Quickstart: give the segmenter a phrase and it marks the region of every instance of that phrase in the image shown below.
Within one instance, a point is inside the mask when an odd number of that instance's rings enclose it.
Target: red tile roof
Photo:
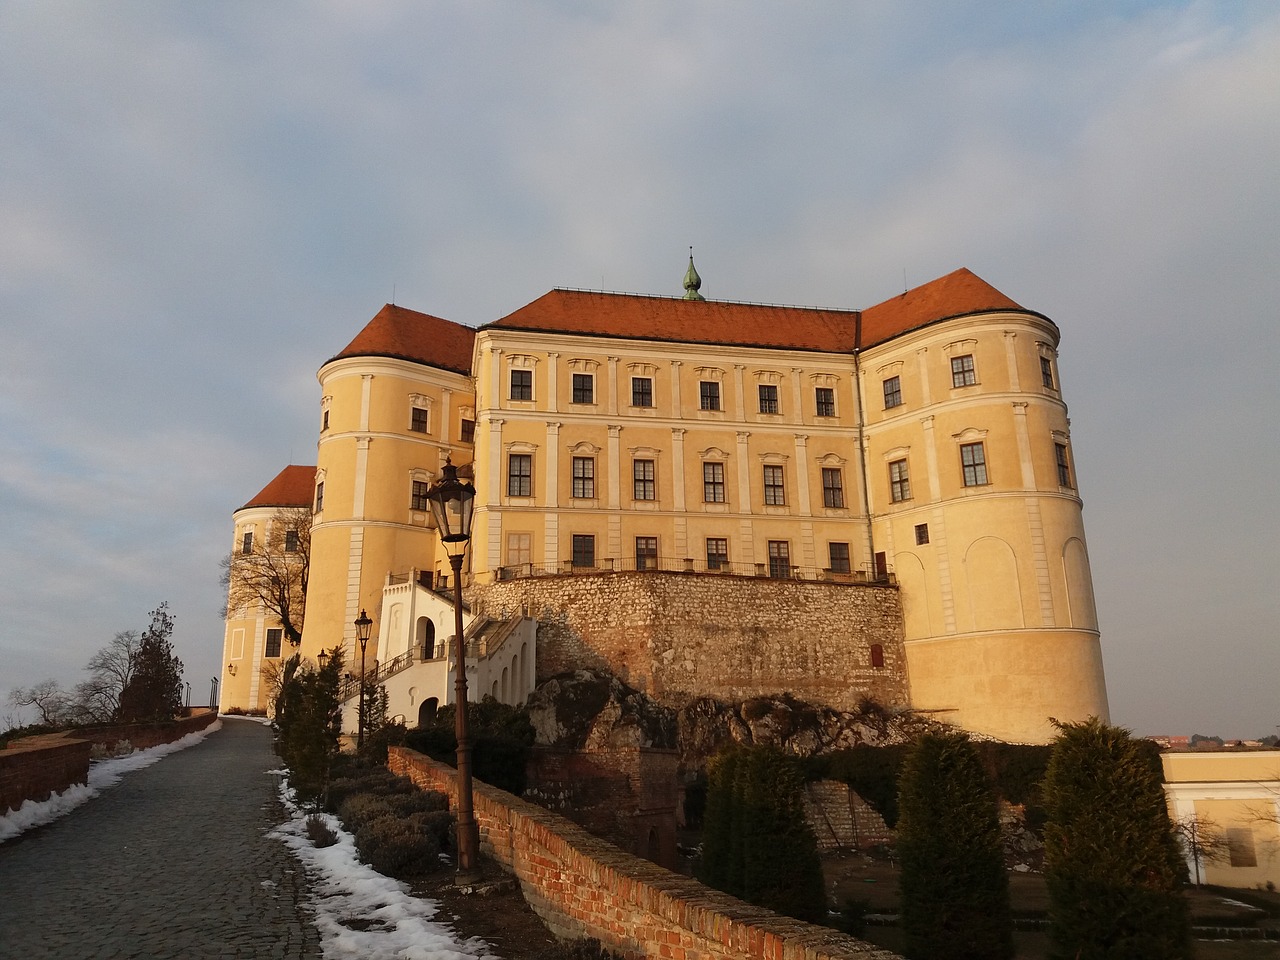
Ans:
[[[846,353],[853,351],[860,311],[756,304],[556,289],[507,316],[485,325],[481,329],[506,329],[678,342],[764,347]],[[988,310],[1025,309],[968,270],[963,268],[861,312],[863,348],[880,343],[900,334],[940,320]]]
[[[472,352],[475,332],[471,327],[387,303],[379,312],[343,350],[327,362],[348,357],[381,356],[408,360],[467,375],[471,374]]]
[[[482,327],[680,342],[772,347],[839,352],[851,350],[856,311],[828,310],[799,307],[761,305],[625,294],[555,289],[511,314]]]
[[[944,319],[994,310],[1012,310],[1030,312],[967,269],[962,268],[862,311],[862,344],[864,348],[884,342],[900,334]]]
[[[281,507],[310,506],[313,498],[316,472],[316,466],[288,465],[253,498],[239,509],[245,509],[253,507]]]

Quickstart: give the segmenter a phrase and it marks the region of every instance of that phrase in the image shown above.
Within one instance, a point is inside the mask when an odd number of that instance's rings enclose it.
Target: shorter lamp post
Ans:
[[[462,565],[472,526],[475,490],[471,483],[458,481],[456,468],[447,457],[440,477],[427,492],[438,531],[453,570],[455,627],[454,646],[456,662],[455,685],[455,731],[457,743],[458,798],[456,816],[458,860],[455,880],[459,886],[473,884],[481,877],[478,865],[478,827],[474,818],[472,798],[471,743],[469,731],[465,646],[463,640],[462,588],[461,575]]]
[[[359,617],[354,621],[357,638],[359,642],[361,655],[361,666],[358,717],[358,729],[357,750],[361,749],[363,745],[365,722],[365,658],[367,645],[370,635],[372,622],[362,607]]]

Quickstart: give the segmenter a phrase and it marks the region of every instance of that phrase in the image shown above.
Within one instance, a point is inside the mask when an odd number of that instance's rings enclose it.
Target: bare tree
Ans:
[[[1230,846],[1227,835],[1213,820],[1202,814],[1194,813],[1183,817],[1174,822],[1174,832],[1191,857],[1195,873],[1194,882],[1197,887],[1202,885],[1202,865],[1225,862],[1230,857]]]
[[[9,695],[9,701],[16,707],[34,707],[40,717],[40,723],[50,726],[57,726],[66,722],[71,711],[71,697],[54,679],[47,679],[26,688],[14,688]]]
[[[115,719],[119,711],[121,693],[128,686],[134,675],[141,636],[137,630],[124,630],[116,633],[110,642],[95,653],[85,665],[90,677],[76,686],[74,698],[81,723],[105,723]]]
[[[265,536],[254,540],[249,551],[235,550],[223,562],[223,582],[229,591],[225,615],[229,618],[239,610],[259,605],[281,625],[285,639],[294,646],[301,644],[309,569],[312,515],[309,507],[280,507],[273,514]]]

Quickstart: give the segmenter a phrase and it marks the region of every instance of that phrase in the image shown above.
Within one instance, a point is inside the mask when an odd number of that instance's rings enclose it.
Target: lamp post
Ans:
[[[440,477],[427,492],[438,531],[452,567],[454,579],[454,608],[455,618],[454,649],[456,661],[455,686],[455,730],[457,746],[458,799],[456,817],[458,860],[455,880],[458,885],[469,885],[479,880],[478,855],[478,828],[474,818],[472,798],[471,743],[469,730],[466,667],[466,656],[463,640],[462,590],[461,573],[465,551],[471,535],[475,490],[471,483],[458,481],[456,469],[447,457]]]
[[[357,638],[359,642],[361,655],[361,666],[358,717],[358,729],[357,750],[361,749],[363,745],[365,722],[365,655],[372,625],[372,621],[362,607],[359,617],[354,621]]]

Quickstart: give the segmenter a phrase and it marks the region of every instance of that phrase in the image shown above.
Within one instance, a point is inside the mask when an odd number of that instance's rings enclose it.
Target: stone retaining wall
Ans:
[[[641,691],[670,703],[707,695],[729,703],[786,691],[802,699],[852,711],[867,696],[887,706],[909,705],[902,631],[902,613],[898,588],[886,585],[858,585],[720,575],[643,572],[525,578],[475,586],[469,594],[474,609],[495,618],[525,610],[538,620],[537,680],[584,667],[606,669]]]
[[[518,878],[527,901],[556,935],[570,939],[589,937],[629,959],[654,958],[668,960],[899,960],[897,955],[828,929],[801,922],[748,904],[620,850],[561,817],[491,786],[474,782],[474,806],[483,852]],[[425,789],[439,790],[456,800],[456,771],[404,747],[391,747],[387,765]]]
[[[825,780],[807,784],[804,800],[806,819],[813,830],[820,850],[863,850],[892,843],[896,837],[878,812],[845,784],[838,781]]]

